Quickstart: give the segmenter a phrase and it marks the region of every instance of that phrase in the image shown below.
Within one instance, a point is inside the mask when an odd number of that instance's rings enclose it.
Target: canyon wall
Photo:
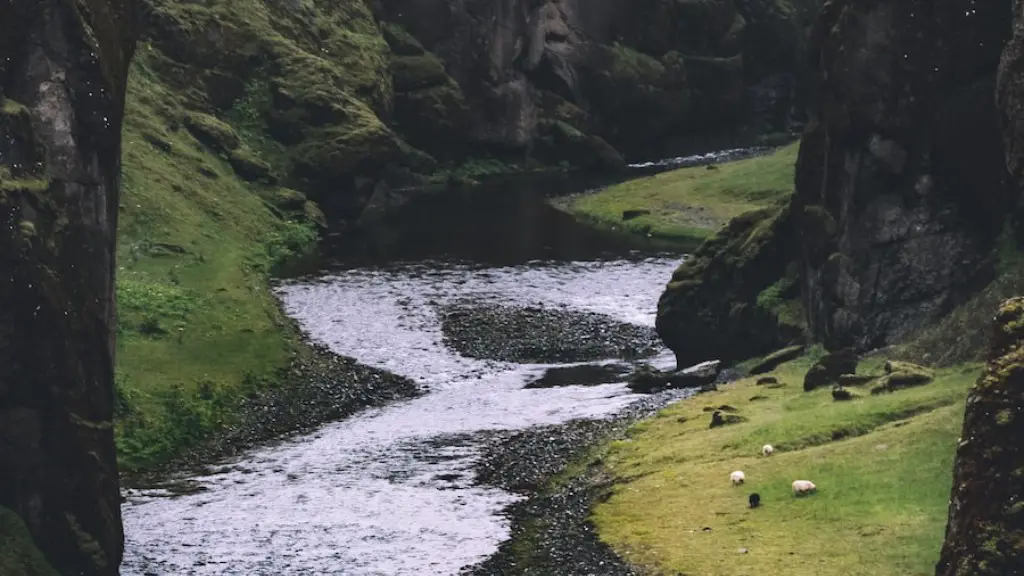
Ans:
[[[130,0],[87,0],[76,3],[22,0],[0,4],[0,222],[0,375],[0,505],[17,513],[52,566],[62,575],[116,575],[122,552],[119,485],[113,440],[114,300],[114,251],[119,188],[121,123],[129,61],[133,51],[134,15]]]

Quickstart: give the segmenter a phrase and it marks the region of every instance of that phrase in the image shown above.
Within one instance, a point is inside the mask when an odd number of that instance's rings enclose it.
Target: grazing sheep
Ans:
[[[774,448],[769,444],[767,444],[762,447],[762,455],[765,456],[769,456],[773,454],[774,450]]]
[[[757,493],[750,494],[748,499],[750,508],[757,508],[760,504],[761,496]]]
[[[740,471],[735,471],[730,474],[730,479],[733,485],[742,485],[745,481],[745,476],[744,472]]]
[[[795,496],[801,496],[813,493],[816,491],[816,487],[813,482],[805,480],[797,480],[792,483],[792,488]]]

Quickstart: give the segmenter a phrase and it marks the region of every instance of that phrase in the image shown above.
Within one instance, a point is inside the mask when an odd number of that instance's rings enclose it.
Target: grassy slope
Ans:
[[[852,402],[834,403],[827,388],[804,394],[801,379],[810,362],[804,358],[782,366],[775,375],[788,386],[769,390],[747,379],[664,410],[660,415],[633,428],[630,440],[614,444],[604,462],[619,480],[611,500],[597,506],[593,516],[603,539],[632,560],[659,573],[743,576],[764,574],[815,575],[932,574],[946,523],[953,457],[962,421],[965,393],[977,376],[976,364],[941,370],[933,384],[882,396],[864,395]],[[734,406],[749,421],[711,430],[705,406]],[[798,500],[791,495],[791,481],[806,478],[818,484],[818,494]],[[746,472],[746,486],[732,487],[728,477],[733,469]],[[746,500],[752,491],[762,494],[762,508],[750,510]],[[777,453],[767,459],[758,454],[763,443],[774,444]],[[878,360],[861,364],[861,372],[877,371]],[[768,396],[768,400],[749,401],[755,395]]]
[[[788,198],[792,191],[795,165],[799,144],[795,142],[769,155],[719,165],[717,170],[709,170],[704,167],[684,168],[619,184],[596,193],[570,198],[567,208],[572,212],[606,225],[619,226],[636,231],[649,231],[652,235],[695,244],[709,237],[730,219],[748,211],[765,207]],[[649,209],[651,213],[623,223],[622,212],[631,209]]]
[[[118,389],[132,411],[120,419],[118,440],[122,467],[130,470],[163,460],[230,417],[230,405],[244,381],[251,386],[287,363],[296,336],[287,330],[268,288],[268,271],[272,263],[316,238],[309,225],[285,222],[257,194],[265,191],[236,177],[228,162],[197,142],[185,129],[169,130],[172,118],[181,113],[174,97],[148,68],[149,58],[142,47],[131,72],[123,146],[123,190],[120,213],[118,252],[118,291],[119,317],[117,355]],[[170,144],[170,153],[150,143],[152,139]],[[200,169],[214,172],[214,178],[201,175]]]

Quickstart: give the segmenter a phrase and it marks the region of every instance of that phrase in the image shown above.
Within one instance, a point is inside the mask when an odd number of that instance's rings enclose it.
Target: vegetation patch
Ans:
[[[604,461],[617,480],[610,500],[595,507],[593,517],[602,539],[631,561],[658,573],[753,575],[757,574],[818,575],[932,574],[947,520],[953,459],[961,427],[966,392],[978,375],[979,365],[969,364],[935,371],[934,383],[883,396],[861,396],[847,402],[834,402],[827,388],[804,393],[799,386],[757,387],[757,377],[744,379],[663,410],[657,417],[633,426],[629,439],[613,443]],[[735,406],[745,422],[710,430],[706,407]],[[812,362],[806,357],[782,365],[772,376],[781,382],[798,383]],[[792,497],[791,483],[797,479],[814,481],[818,493],[804,498]],[[861,363],[858,372],[880,373],[886,359],[874,357]],[[747,476],[742,487],[732,487],[728,475],[738,469]],[[753,492],[761,495],[760,507],[749,509],[748,496]],[[776,452],[767,458],[760,454],[763,444],[772,444]]]
[[[295,220],[288,220],[263,197],[288,196],[292,204],[305,204],[294,197],[300,193],[240,179],[228,159],[195,138],[195,130],[178,127],[174,119],[183,117],[177,93],[159,81],[152,67],[160,61],[144,50],[134,61],[128,89],[126,121],[123,130],[123,184],[119,216],[117,292],[119,307],[116,365],[118,410],[117,439],[121,469],[132,472],[164,462],[234,421],[239,398],[268,386],[271,379],[302,351],[297,331],[286,321],[268,287],[269,274],[275,265],[314,246],[317,236],[315,225],[299,209]],[[204,132],[235,133],[215,120],[193,115],[204,122]],[[156,147],[145,135],[156,135],[170,146]],[[238,131],[244,145],[250,130]]]
[[[573,213],[610,227],[671,239],[693,246],[707,239],[732,218],[747,212],[777,205],[787,200],[792,193],[798,143],[794,143],[769,155],[716,165],[715,169],[692,167],[680,169],[615,185],[595,193],[578,196],[568,200],[560,205]],[[623,214],[631,210],[645,210],[650,212],[624,222]]]

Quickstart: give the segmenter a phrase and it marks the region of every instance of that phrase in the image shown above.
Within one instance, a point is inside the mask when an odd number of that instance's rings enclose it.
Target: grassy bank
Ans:
[[[689,246],[695,246],[710,236],[733,217],[783,201],[792,194],[798,143],[793,143],[768,155],[721,164],[710,170],[703,166],[680,169],[622,183],[597,192],[567,199],[559,204],[564,209],[600,224],[671,240]],[[645,210],[650,212],[624,221],[623,211]]]
[[[759,574],[816,575],[932,574],[946,525],[953,459],[962,421],[966,392],[978,375],[979,365],[964,365],[939,371],[930,385],[872,397],[866,389],[855,389],[860,397],[848,402],[834,402],[828,388],[805,393],[800,384],[811,359],[803,358],[784,365],[774,374],[785,387],[767,388],[748,378],[675,405],[632,429],[629,440],[613,443],[603,462],[618,480],[611,498],[595,508],[593,517],[602,538],[631,561],[656,573],[741,576]],[[708,407],[732,406],[745,421],[710,430]],[[818,494],[798,500],[791,495],[792,480],[811,479],[818,487]],[[728,475],[736,469],[746,472],[746,485],[733,488]],[[877,372],[881,359],[863,361],[859,373]],[[748,495],[756,491],[762,498],[761,508],[748,509]],[[767,459],[759,454],[762,444],[773,444],[777,452]]]
[[[174,92],[162,84],[152,70],[152,58],[143,47],[132,68],[123,136],[123,187],[119,216],[117,293],[119,322],[117,342],[118,444],[121,469],[131,471],[161,463],[230,421],[239,396],[263,386],[300,351],[298,337],[281,313],[267,286],[272,265],[315,244],[316,231],[307,217],[287,218],[267,200],[293,193],[267,184],[247,182],[235,174],[226,156],[197,141],[180,123],[186,113]]]
[[[34,544],[26,526],[19,516],[6,508],[0,507],[0,574],[14,576],[57,576],[57,572],[47,561]]]

